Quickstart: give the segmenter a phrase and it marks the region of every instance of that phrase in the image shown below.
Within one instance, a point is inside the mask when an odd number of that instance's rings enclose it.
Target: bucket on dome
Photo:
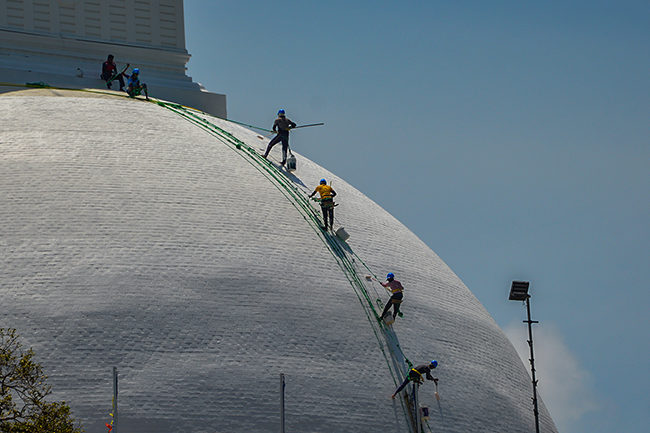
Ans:
[[[429,408],[425,406],[420,408],[422,417],[422,420],[426,421],[429,420]]]
[[[343,241],[346,241],[350,236],[347,232],[344,227],[340,227],[336,230],[335,234]]]
[[[390,311],[385,314],[382,319],[386,325],[390,325],[394,323],[395,320],[392,314]]]
[[[286,167],[287,171],[292,172],[296,170],[296,159],[294,155],[292,154],[290,154],[286,161]]]

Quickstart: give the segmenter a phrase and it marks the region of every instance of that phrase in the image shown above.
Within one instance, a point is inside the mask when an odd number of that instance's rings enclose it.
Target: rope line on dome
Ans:
[[[288,179],[274,166],[260,156],[253,148],[230,133],[222,129],[211,123],[206,119],[188,110],[188,108],[178,104],[174,104],[158,101],[159,105],[172,109],[175,111],[180,110],[177,114],[187,118],[200,126],[206,127],[212,132],[231,140],[237,149],[247,149],[251,155],[257,157],[258,162],[262,162],[262,166],[271,174],[273,179],[277,181],[281,184],[294,200],[294,205],[297,203],[301,205],[299,209],[306,210],[311,220],[319,226],[319,217],[318,213],[310,204],[306,197],[301,194],[295,184]],[[347,276],[348,272],[354,276],[350,281],[351,285],[360,289],[362,296],[370,306],[374,316],[377,321],[383,324],[379,315],[369,294],[356,269],[354,259],[348,263],[343,263]],[[328,234],[324,237],[321,230],[317,227],[313,227],[322,239],[326,240],[330,250],[334,250],[336,258],[347,258],[346,252],[341,246],[336,238]],[[357,254],[350,250],[353,256],[364,266],[367,271],[373,273]],[[410,368],[412,364],[401,350],[396,341],[395,343]]]
[[[388,341],[390,339],[402,358],[401,360],[391,348],[387,346],[396,364],[407,363],[409,370],[413,365],[403,352],[393,332],[381,319],[367,290],[357,271],[355,258],[376,278],[374,274],[356,253],[350,249],[349,253],[353,256],[351,260],[335,236],[321,231],[319,215],[307,198],[280,170],[265,159],[253,148],[227,131],[213,124],[203,117],[205,113],[190,107],[151,98],[148,102],[155,103],[173,112],[210,133],[222,142],[235,150],[245,150],[249,158],[244,158],[250,163],[272,183],[292,204],[299,212],[327,247],[349,282],[361,304],[377,340],[394,382],[396,386],[401,378],[396,375],[376,328],[378,326]],[[43,82],[23,84],[0,82],[0,86],[76,91],[128,98],[129,96],[110,91],[88,88],[70,88],[51,86]],[[413,426],[409,422],[409,416],[404,405],[404,401],[399,399],[410,430]],[[226,119],[220,119],[225,121],[262,130],[266,129]]]
[[[23,84],[4,82],[0,82],[0,86],[7,87],[17,87],[31,89],[38,89],[61,90],[80,92],[97,94],[125,98],[129,98],[128,94],[121,92],[97,89],[89,88],[71,88],[55,86],[52,86],[46,83],[42,82],[27,83]]]
[[[253,125],[248,124],[240,122],[231,119],[219,118],[221,119],[229,122],[248,127],[274,134],[275,134],[275,132],[271,130]]]
[[[293,205],[326,246],[345,275],[359,301],[375,335],[395,385],[399,384],[402,379],[397,373],[398,366],[406,364],[409,370],[413,365],[403,352],[394,332],[383,321],[379,314],[360,274],[357,269],[357,259],[369,273],[373,273],[357,254],[350,249],[343,247],[336,236],[322,231],[320,227],[320,216],[305,194],[275,166],[265,159],[253,148],[229,132],[211,123],[204,117],[205,113],[181,105],[159,101],[153,101],[159,105],[173,112],[209,133],[226,145],[236,151],[275,186]],[[411,425],[408,421],[409,416],[403,400],[399,399],[410,429]],[[397,351],[391,348],[389,344],[383,343],[379,335],[379,330]],[[391,355],[386,354],[387,349]]]
[[[41,81],[41,82],[26,83],[24,84],[4,82],[0,82],[0,86],[13,87],[19,87],[31,89],[32,88],[37,88],[57,90],[65,90],[92,93],[128,98],[128,94],[120,92],[89,88],[71,88],[52,86],[47,83]],[[230,119],[220,118],[221,119],[233,123],[271,133],[274,131],[268,129],[248,124]],[[150,96],[150,102],[158,103],[162,102]],[[183,106],[179,104],[175,104],[185,108],[195,110],[191,107]],[[312,126],[316,126],[317,124],[312,125],[303,125],[300,127]],[[114,78],[118,76],[115,74]]]

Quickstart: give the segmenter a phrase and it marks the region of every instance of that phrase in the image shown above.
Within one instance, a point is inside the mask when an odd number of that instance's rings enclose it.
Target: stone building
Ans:
[[[16,90],[3,84],[43,83],[52,86],[68,88],[107,88],[100,78],[102,64],[112,53],[120,70],[127,64],[140,69],[142,78],[155,97],[193,107],[222,118],[226,118],[226,96],[209,92],[186,75],[186,65],[190,58],[185,46],[183,0],[0,0],[0,92]]]
[[[88,433],[105,432],[112,408],[112,371],[117,367],[119,386],[116,432],[278,432],[280,427],[280,374],[285,374],[285,419],[287,432],[413,432],[412,397],[389,398],[411,366],[438,359],[439,390],[430,382],[419,388],[420,405],[429,406],[428,432],[534,432],[530,377],[510,342],[471,292],[431,249],[387,212],[341,178],[299,155],[297,172],[289,173],[259,156],[268,141],[249,129],[225,120],[225,96],[207,92],[185,75],[189,55],[185,49],[182,0],[0,0],[0,121],[0,270],[0,327],[16,327],[25,346],[33,348],[55,391],[52,399],[65,400]],[[109,52],[119,61],[138,65],[156,97],[201,109],[209,114],[169,104],[130,99],[118,92],[100,91],[99,67]],[[319,207],[306,198],[322,177],[333,183],[337,192],[337,224],[351,235],[347,242],[319,227]],[[376,316],[389,295],[365,274],[382,279],[392,271],[405,287],[404,316],[388,327]],[[542,432],[557,432],[542,401],[540,408]],[[46,82],[51,88],[21,90],[16,84]],[[107,129],[105,120],[120,118],[120,127]]]

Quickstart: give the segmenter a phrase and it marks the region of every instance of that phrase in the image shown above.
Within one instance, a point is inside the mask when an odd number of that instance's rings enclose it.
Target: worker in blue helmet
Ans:
[[[278,117],[275,121],[272,128],[273,132],[277,134],[269,143],[263,157],[266,158],[274,145],[282,141],[282,158],[281,165],[285,165],[287,157],[287,151],[289,147],[289,130],[298,126],[294,122],[287,118],[284,108],[278,111]]]
[[[324,230],[328,230],[328,218],[329,220],[329,228],[332,229],[334,220],[334,208],[336,205],[333,200],[336,195],[336,193],[330,185],[327,185],[326,179],[321,179],[319,184],[309,196],[310,199],[318,192],[320,196],[320,204],[323,216],[324,224]]]
[[[394,310],[393,315],[394,320],[398,315],[402,316],[399,310],[403,299],[403,291],[404,289],[402,285],[399,281],[395,279],[395,275],[391,272],[387,274],[387,282],[381,282],[379,283],[393,294],[386,304],[381,317],[382,318],[387,314],[392,306]]]
[[[129,97],[134,98],[135,96],[139,96],[143,91],[145,95],[147,101],[148,99],[148,94],[147,85],[140,82],[140,72],[138,68],[134,68],[131,76],[127,75],[128,79],[127,90]]]
[[[438,363],[435,359],[430,362],[431,363],[418,365],[417,367],[411,369],[407,375],[404,381],[395,392],[392,396],[393,400],[398,393],[404,389],[409,382],[415,382],[421,385],[424,383],[424,376],[427,380],[434,381],[437,386],[438,380],[431,375],[431,371],[437,367]]]

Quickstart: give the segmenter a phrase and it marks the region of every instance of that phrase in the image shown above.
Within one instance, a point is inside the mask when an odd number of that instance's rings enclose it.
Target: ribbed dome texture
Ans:
[[[261,153],[269,139],[260,140],[255,132],[228,121],[119,96],[55,90],[29,90],[0,96],[0,207],[1,327],[16,327],[24,345],[33,348],[54,389],[53,400],[65,400],[88,433],[105,432],[111,410],[113,366],[119,373],[118,432],[278,432],[280,428],[280,373],[286,374],[285,414],[286,432],[411,432],[405,399],[390,397],[408,370],[404,357],[415,365],[437,359],[440,402],[433,381],[420,387],[420,403],[430,409],[429,427],[435,432],[533,432],[534,426],[530,377],[511,344],[480,303],[438,256],[395,218],[343,180],[298,154],[298,169],[291,175],[251,154],[251,148]],[[304,200],[323,177],[337,190],[337,222],[351,235],[346,244],[314,223],[305,203],[319,216],[318,204]],[[389,328],[378,323],[370,304],[377,312],[390,297],[378,283],[365,280],[366,273],[383,279],[391,271],[405,288],[401,317]],[[539,404],[543,432],[557,432],[543,404]],[[277,161],[280,144],[270,153]]]

